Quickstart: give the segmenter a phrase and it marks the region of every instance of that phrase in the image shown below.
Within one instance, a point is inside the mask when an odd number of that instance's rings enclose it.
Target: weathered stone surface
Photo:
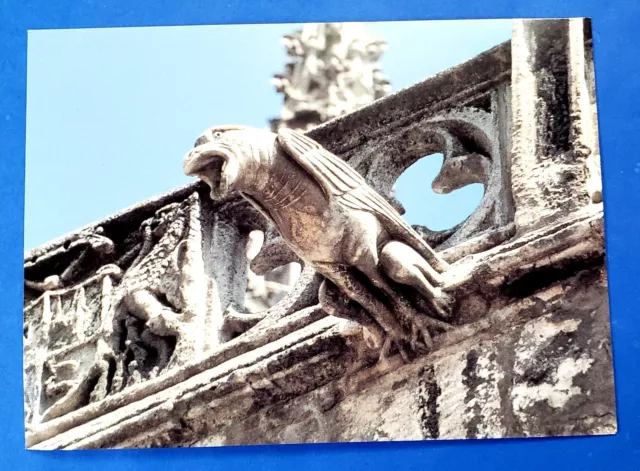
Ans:
[[[388,207],[402,211],[392,194],[396,178],[416,160],[434,153],[444,153],[443,167],[433,184],[434,190],[447,193],[470,183],[483,183],[486,192],[479,206],[465,222],[444,232],[416,225],[412,228],[436,253],[443,267],[438,286],[453,299],[450,318],[433,332],[430,347],[404,359],[392,350],[376,362],[380,345],[374,331],[362,330],[362,310],[340,296],[344,289],[319,289],[325,277],[306,262],[290,291],[259,312],[247,305],[247,282],[252,283],[249,265],[259,275],[300,260],[273,225],[236,194],[212,202],[208,185],[199,182],[149,201],[34,250],[25,256],[25,398],[28,447],[42,449],[221,445],[226,444],[504,437],[616,433],[596,115],[589,24],[579,20],[515,21],[513,40],[415,85],[308,131],[307,135],[356,171]],[[266,239],[257,254],[251,243],[257,231]],[[424,306],[416,311],[416,319],[433,313]],[[344,307],[354,316],[339,315]],[[397,286],[399,299],[407,293]]]
[[[512,40],[514,57],[512,93],[514,124],[513,133],[512,177],[513,191],[517,209],[515,219],[518,230],[546,223],[559,213],[566,214],[593,203],[601,202],[601,185],[599,169],[599,151],[596,144],[595,107],[593,77],[586,62],[591,47],[584,34],[583,20],[515,20]]]
[[[430,358],[395,370],[384,376],[369,378],[348,387],[333,383],[310,394],[266,410],[242,423],[234,424],[228,429],[211,431],[213,437],[194,443],[198,445],[220,444],[374,440],[406,440],[430,438],[464,438],[561,435],[608,433],[615,431],[615,417],[611,371],[610,344],[593,340],[608,337],[608,310],[604,274],[596,270],[583,272],[576,277],[539,293],[538,302],[512,313],[507,324],[497,325],[459,344],[444,348]],[[594,383],[586,378],[597,378],[600,382]],[[559,415],[563,416],[562,425],[558,422]]]
[[[350,378],[331,382],[305,395],[298,395],[312,384],[320,384],[344,371],[341,354],[325,352],[333,361],[325,364],[325,357],[311,357],[302,369],[298,367],[279,375],[283,356],[277,354],[263,364],[241,370],[221,381],[210,381],[217,376],[202,377],[190,386],[180,386],[181,394],[170,390],[128,412],[138,426],[129,428],[124,421],[105,430],[112,441],[104,442],[104,433],[64,445],[72,447],[113,446],[118,442],[123,446],[200,446],[225,444],[379,440],[410,440],[434,438],[464,438],[534,436],[614,433],[615,414],[609,342],[600,340],[608,337],[608,312],[605,274],[598,268],[580,271],[573,277],[539,291],[533,299],[517,300],[494,312],[493,325],[477,331],[464,340],[443,346],[435,353],[410,365],[403,366],[399,358]],[[307,375],[296,377],[297,372],[312,366],[315,373],[313,383]],[[141,421],[155,430],[139,435]],[[243,421],[237,421],[238,407],[243,410]],[[165,404],[169,397],[175,404],[167,410]],[[332,342],[321,335],[321,345]],[[131,414],[149,411],[141,418]],[[341,353],[343,348],[339,342],[335,348]]]
[[[381,377],[368,378],[350,387],[332,383],[306,395],[267,409],[239,423],[209,431],[206,438],[193,442],[191,447],[225,444],[444,439],[574,435],[614,433],[616,428],[610,342],[594,340],[608,337],[608,311],[604,273],[589,270],[539,294],[547,297],[513,315],[508,322],[463,342],[443,349],[436,354],[410,365],[402,366]]]

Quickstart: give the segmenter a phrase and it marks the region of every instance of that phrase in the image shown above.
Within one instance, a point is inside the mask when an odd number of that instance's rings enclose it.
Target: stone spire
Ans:
[[[305,130],[352,111],[388,94],[390,87],[389,82],[381,72],[378,61],[387,47],[385,42],[369,35],[363,23],[332,23],[330,24],[306,24],[302,29],[284,37],[282,41],[291,60],[286,64],[284,73],[275,75],[272,81],[278,92],[284,94],[284,105],[281,111],[281,118],[270,121],[274,130],[284,127]]]

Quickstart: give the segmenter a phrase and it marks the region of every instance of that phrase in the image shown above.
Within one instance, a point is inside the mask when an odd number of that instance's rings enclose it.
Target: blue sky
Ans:
[[[273,74],[281,72],[287,58],[278,38],[301,27],[297,24],[277,25],[199,26],[29,31],[28,48],[25,241],[27,250],[117,211],[191,181],[181,173],[181,159],[200,132],[211,125],[229,123],[265,127],[269,118],[278,116],[282,101],[269,82]],[[511,20],[484,20],[480,21],[449,21],[368,23],[369,32],[387,41],[390,49],[382,56],[382,70],[390,78],[394,92],[465,60],[510,38]],[[397,196],[407,210],[405,217],[411,224],[424,224],[436,230],[451,227],[471,213],[482,195],[478,184],[444,195],[435,195],[429,186],[441,163],[441,157],[435,156],[420,161],[398,179]]]

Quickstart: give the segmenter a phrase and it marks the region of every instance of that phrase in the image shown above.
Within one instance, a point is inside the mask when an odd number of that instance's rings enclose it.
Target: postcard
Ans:
[[[135,448],[594,435],[614,434],[617,430],[603,220],[603,203],[591,21],[583,18],[199,26],[30,31],[28,51],[24,306],[24,392],[26,445],[33,450]]]

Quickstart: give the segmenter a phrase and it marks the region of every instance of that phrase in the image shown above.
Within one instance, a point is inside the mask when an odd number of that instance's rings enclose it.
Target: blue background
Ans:
[[[3,387],[0,391],[3,437],[0,443],[1,469],[93,470],[110,469],[289,469],[366,468],[370,470],[395,468],[428,470],[464,469],[471,464],[474,471],[500,469],[624,470],[640,468],[640,403],[637,392],[640,343],[637,316],[640,293],[640,272],[637,253],[640,229],[640,158],[637,153],[636,137],[640,126],[636,91],[640,83],[640,4],[635,0],[612,2],[541,0],[489,0],[472,4],[464,0],[423,1],[419,0],[370,0],[359,3],[340,0],[300,2],[295,0],[240,2],[230,0],[213,2],[151,1],[4,1],[0,5],[0,219],[0,289],[3,295],[0,304],[0,369]],[[26,51],[28,29],[236,23],[356,21],[528,17],[564,17],[589,15],[593,20],[604,185],[605,215],[619,429],[617,436],[511,440],[233,447],[224,448],[62,452],[31,452],[24,450],[22,388],[22,289],[25,131]]]

